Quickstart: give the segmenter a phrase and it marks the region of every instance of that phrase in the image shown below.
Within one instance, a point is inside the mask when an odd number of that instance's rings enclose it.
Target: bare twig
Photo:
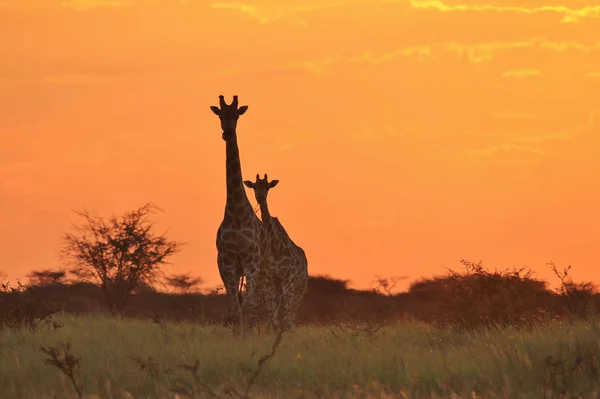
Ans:
[[[76,357],[70,353],[70,342],[59,344],[59,347],[49,347],[41,346],[40,350],[48,356],[44,361],[47,365],[53,366],[59,369],[71,382],[79,398],[83,398],[83,387],[80,381],[80,358]]]
[[[158,363],[153,357],[149,356],[145,359],[135,358],[137,357],[128,356],[136,363],[140,369],[148,374],[153,379],[157,377],[159,373]]]
[[[271,349],[270,353],[263,356],[258,360],[258,367],[251,376],[247,384],[242,398],[245,399],[249,398],[250,390],[255,382],[256,379],[260,374],[265,363],[275,356],[277,350],[283,338],[284,330],[281,330],[278,334]]]
[[[283,338],[284,332],[282,329],[277,336],[273,344],[269,353],[261,357],[257,363],[257,368],[253,371],[243,366],[243,370],[251,373],[245,386],[242,393],[233,386],[224,387],[224,392],[227,396],[242,399],[248,399],[250,396],[250,392],[258,377],[261,373],[265,364],[274,357],[279,346]],[[197,394],[196,385],[201,386],[211,397],[218,398],[222,397],[200,380],[198,373],[200,363],[197,359],[191,364],[183,364],[178,367],[192,374],[195,384],[191,384],[188,382],[179,380],[175,382],[170,370],[164,370],[172,381],[172,385],[171,392],[186,395],[192,397]]]

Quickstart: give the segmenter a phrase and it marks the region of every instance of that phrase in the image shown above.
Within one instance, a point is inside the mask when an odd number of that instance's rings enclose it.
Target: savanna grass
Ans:
[[[247,396],[259,398],[432,397],[539,398],[572,397],[594,397],[599,389],[597,354],[600,326],[596,320],[571,324],[550,324],[524,329],[483,329],[473,332],[461,332],[435,328],[419,323],[405,323],[383,327],[372,336],[342,333],[334,327],[303,327],[283,338],[273,357],[265,361]],[[0,398],[24,398],[77,397],[74,386],[67,376],[56,367],[45,363],[51,347],[59,360],[69,352],[79,363],[75,375],[85,395],[95,394],[102,398],[173,398],[177,392],[197,397],[242,397],[260,358],[271,351],[276,336],[264,334],[236,338],[225,328],[181,323],[154,323],[150,321],[87,316],[79,317],[62,315],[56,319],[64,326],[56,330],[20,331],[3,331],[0,336]],[[64,350],[63,343],[70,343],[70,347]]]

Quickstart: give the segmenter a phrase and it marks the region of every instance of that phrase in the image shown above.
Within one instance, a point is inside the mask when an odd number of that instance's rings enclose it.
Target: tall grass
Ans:
[[[183,323],[166,323],[99,316],[70,316],[62,314],[55,318],[63,327],[56,329],[5,331],[0,334],[0,398],[59,398],[77,397],[73,382],[55,364],[62,362],[75,362],[72,372],[84,395],[94,394],[104,398],[174,398],[176,392],[182,397],[227,397],[244,396],[257,398],[378,397],[452,397],[521,398],[596,397],[600,383],[598,379],[600,326],[597,320],[581,321],[573,324],[551,323],[528,328],[482,328],[469,331],[438,328],[419,323],[406,322],[381,328],[368,334],[353,334],[334,326],[302,327],[282,339],[272,358],[267,358],[258,371],[258,359],[272,351],[276,336],[256,334],[237,339],[225,328]],[[257,376],[250,388],[247,384],[253,374]]]

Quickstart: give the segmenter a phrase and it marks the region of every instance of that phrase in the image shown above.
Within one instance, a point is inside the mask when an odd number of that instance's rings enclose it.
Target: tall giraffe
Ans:
[[[220,106],[211,106],[211,111],[219,117],[223,131],[222,137],[226,144],[226,185],[227,193],[224,217],[217,232],[216,243],[218,252],[217,261],[220,275],[225,287],[229,302],[229,318],[233,323],[235,331],[240,327],[253,327],[257,321],[260,284],[260,276],[265,265],[268,260],[269,248],[269,242],[266,229],[255,213],[249,201],[242,183],[242,175],[236,129],[238,118],[247,111],[248,106],[242,106],[238,108],[238,97],[234,95],[232,104],[227,105],[223,95],[219,96]],[[240,307],[238,292],[238,285],[242,276],[246,276],[246,295]]]
[[[271,216],[267,202],[267,197],[269,190],[278,184],[279,180],[268,181],[267,173],[262,180],[257,173],[255,182],[243,181],[247,187],[254,189],[255,197],[260,206],[262,222],[266,227],[269,234],[271,258],[268,268],[271,286],[265,290],[265,294],[275,326],[280,325],[280,308],[283,308],[282,323],[283,330],[289,330],[294,327],[297,310],[306,292],[308,279],[307,260],[304,250],[293,242],[277,217]],[[271,309],[275,303],[275,309]]]

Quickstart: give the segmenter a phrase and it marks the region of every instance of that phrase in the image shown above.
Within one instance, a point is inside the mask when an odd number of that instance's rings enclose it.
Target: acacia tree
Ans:
[[[152,232],[155,223],[149,220],[149,215],[163,211],[154,204],[149,203],[119,217],[114,215],[107,219],[87,211],[73,211],[79,216],[85,219],[85,224],[73,225],[74,232],[63,235],[65,243],[61,255],[74,267],[70,272],[82,280],[92,280],[99,284],[104,293],[107,304],[113,312],[121,312],[128,302],[133,291],[141,284],[154,284],[161,273],[161,266],[168,264],[168,258],[180,250],[182,243],[168,240],[165,233],[157,235]]]
[[[408,278],[405,276],[392,276],[388,278],[377,275],[375,281],[373,282],[374,286],[373,291],[377,293],[382,293],[388,296],[393,296],[396,289],[397,284],[401,281]]]
[[[65,282],[67,274],[66,270],[61,269],[55,271],[48,269],[33,271],[29,274],[27,276],[31,285],[39,286],[43,286],[63,284]]]
[[[167,284],[174,290],[180,293],[187,293],[193,290],[196,290],[198,286],[203,283],[202,277],[192,278],[189,273],[185,274],[173,274],[165,278]]]

